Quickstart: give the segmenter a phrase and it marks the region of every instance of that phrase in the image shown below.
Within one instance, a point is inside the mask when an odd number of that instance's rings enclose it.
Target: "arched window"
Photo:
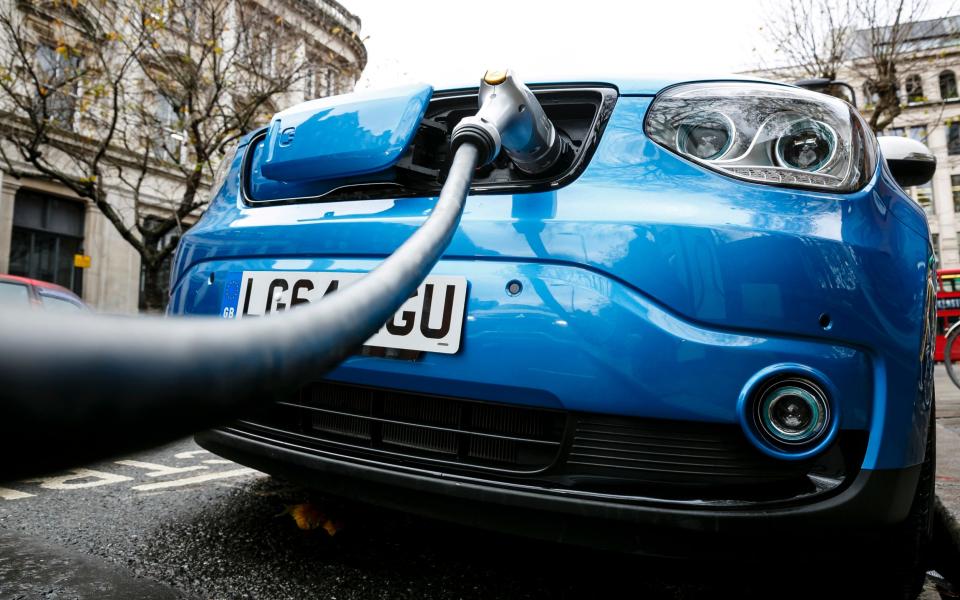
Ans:
[[[153,120],[148,121],[148,127],[159,128],[162,132],[161,140],[152,140],[151,147],[154,157],[158,159],[176,162],[180,161],[184,140],[183,127],[181,123],[181,114],[173,99],[161,92],[156,92],[154,96]]]
[[[939,75],[939,86],[941,99],[945,100],[958,98],[958,92],[956,76],[952,70],[944,70]]]
[[[919,75],[914,74],[907,77],[905,83],[905,90],[906,98],[908,103],[922,102],[925,100],[922,87],[922,83]]]

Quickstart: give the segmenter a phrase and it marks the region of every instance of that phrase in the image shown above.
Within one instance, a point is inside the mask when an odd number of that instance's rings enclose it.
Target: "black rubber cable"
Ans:
[[[431,215],[396,251],[362,279],[317,302],[267,318],[233,321],[216,318],[106,317],[72,317],[34,311],[0,311],[0,480],[68,466],[156,445],[237,417],[257,404],[272,401],[323,375],[377,332],[423,281],[449,244],[457,228],[478,160],[478,148],[469,143],[458,146],[449,174]]]

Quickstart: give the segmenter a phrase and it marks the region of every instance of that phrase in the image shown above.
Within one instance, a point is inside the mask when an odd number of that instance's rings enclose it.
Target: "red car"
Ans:
[[[0,274],[0,306],[31,306],[35,308],[58,312],[85,312],[89,310],[86,304],[73,292],[59,285],[18,276]]]

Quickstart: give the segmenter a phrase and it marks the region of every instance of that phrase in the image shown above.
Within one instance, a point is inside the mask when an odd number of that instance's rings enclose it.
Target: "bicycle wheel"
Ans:
[[[947,373],[954,385],[960,388],[960,373],[956,372],[957,367],[952,359],[954,345],[960,335],[960,322],[957,322],[947,331],[944,349],[944,363],[946,367]]]

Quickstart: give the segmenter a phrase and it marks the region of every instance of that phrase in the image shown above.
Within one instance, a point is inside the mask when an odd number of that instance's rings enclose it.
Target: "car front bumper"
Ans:
[[[920,466],[888,470],[861,470],[852,482],[838,493],[811,503],[759,507],[741,506],[730,508],[644,499],[626,501],[494,481],[441,472],[358,460],[267,439],[225,427],[196,435],[197,442],[209,451],[276,476],[287,478],[327,494],[463,524],[547,540],[664,557],[686,557],[711,554],[737,540],[749,547],[750,542],[780,532],[792,538],[794,550],[802,548],[806,539],[813,546],[829,543],[859,543],[906,518],[919,477]]]
[[[748,398],[759,377],[781,369],[807,368],[829,391],[837,421],[838,440],[852,435],[875,445],[879,432],[873,428],[883,396],[883,373],[872,352],[831,341],[762,333],[724,330],[695,323],[669,310],[622,283],[575,265],[447,259],[435,266],[434,275],[467,275],[469,286],[461,351],[452,355],[424,353],[414,360],[355,355],[324,377],[326,381],[349,386],[386,388],[409,393],[575,414],[590,414],[618,418],[703,424],[731,429],[747,445],[743,398]],[[225,280],[230,273],[288,269],[291,261],[271,259],[244,259],[202,262],[183,278],[183,288],[195,293],[177,295],[182,313],[216,313],[220,297],[208,282]],[[899,472],[866,465],[864,444],[845,457],[843,485],[827,494],[800,498],[788,493],[776,496],[812,506],[827,501],[825,496],[857,488],[862,477]],[[298,259],[298,267],[305,271],[364,272],[376,266],[376,259]],[[897,427],[899,439],[888,434],[881,442],[900,445],[912,435],[909,422]],[[505,287],[508,281],[520,281],[524,292],[513,297]],[[873,520],[894,520],[905,513],[893,504],[888,515]],[[911,497],[914,486],[884,494]],[[884,481],[901,486],[910,482],[898,476]],[[320,464],[332,460],[329,454],[315,453]],[[564,499],[564,492],[554,491],[546,497]],[[786,471],[795,461],[779,459]],[[658,510],[660,504],[653,502],[644,511]],[[705,515],[718,510],[716,502]],[[292,395],[281,399],[297,401]],[[440,479],[451,481],[449,473]]]

